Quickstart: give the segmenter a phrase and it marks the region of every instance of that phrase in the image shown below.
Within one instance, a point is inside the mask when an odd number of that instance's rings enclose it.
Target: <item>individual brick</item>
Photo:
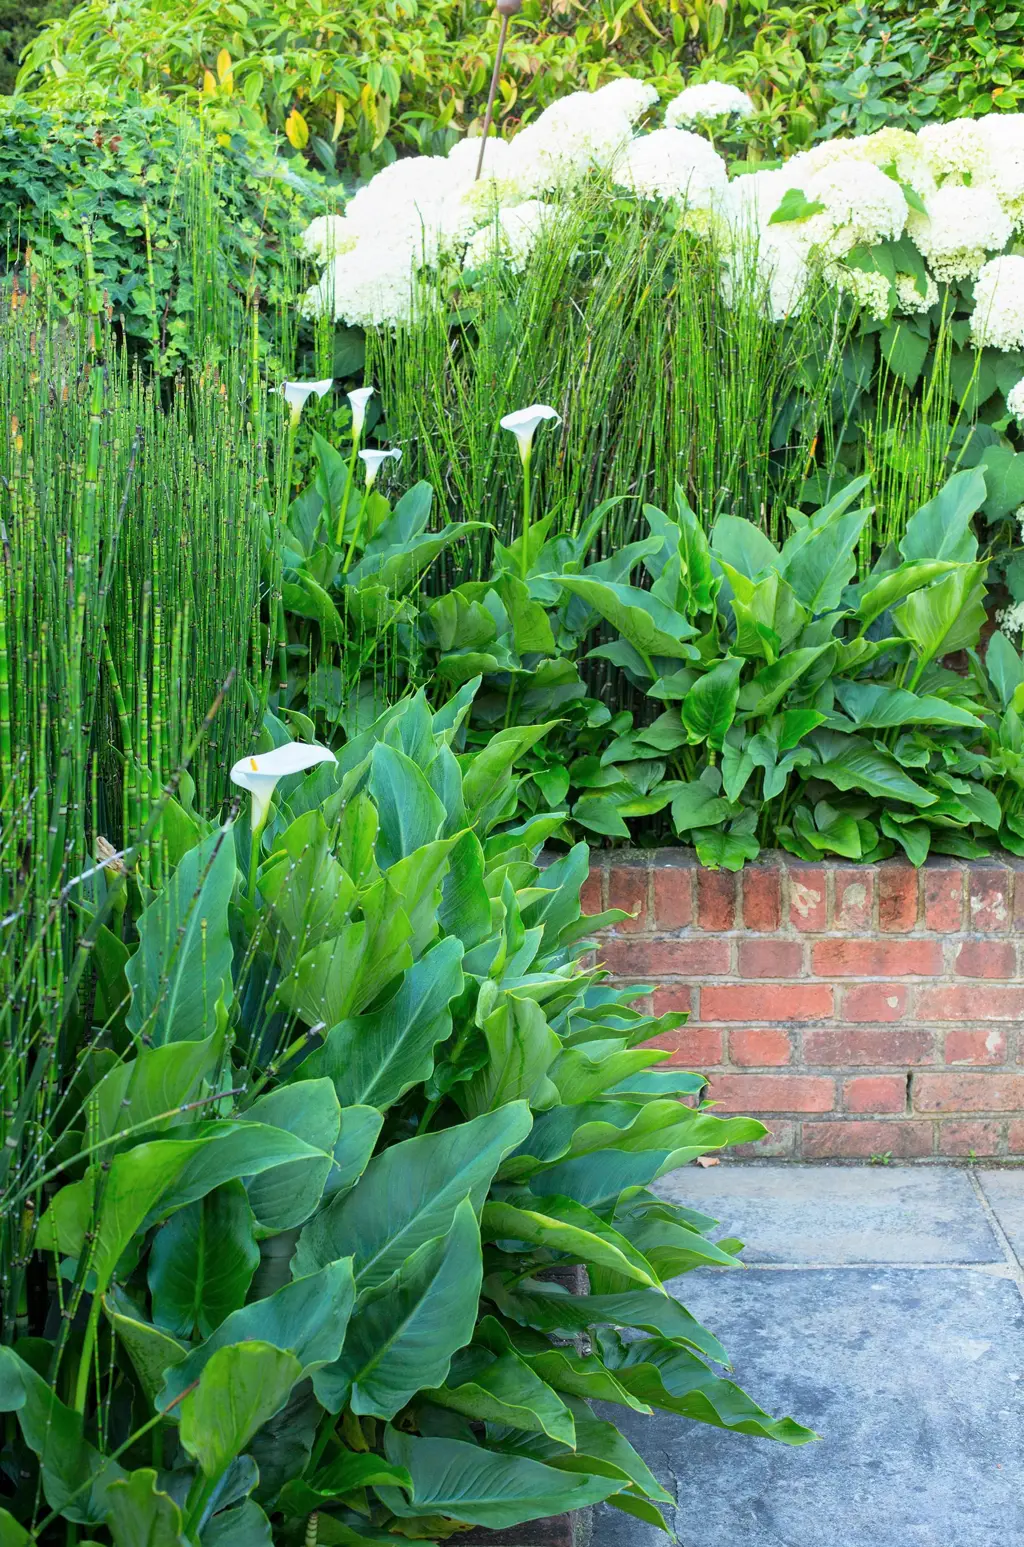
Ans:
[[[843,986],[840,1016],[845,1020],[854,1022],[883,1023],[900,1021],[906,1013],[909,991],[906,985],[901,983],[853,983]]]
[[[604,875],[603,866],[595,865],[590,871],[581,890],[581,906],[583,914],[597,914],[603,911],[603,881]]]
[[[790,1033],[781,1028],[765,1028],[753,1029],[730,1029],[728,1036],[729,1056],[732,1063],[745,1067],[762,1067],[781,1066],[790,1063],[793,1052],[793,1041]]]
[[[656,864],[653,877],[654,917],[655,927],[660,931],[684,929],[691,925],[693,918],[693,891],[695,867],[690,864]]]
[[[692,1013],[694,1008],[695,991],[688,986],[670,986],[656,989],[653,996],[652,1013],[657,1016],[673,1013]]]
[[[871,927],[875,873],[870,867],[837,868],[833,874],[834,894],[833,919],[832,927],[847,930],[863,930]]]
[[[967,871],[968,893],[968,926],[972,931],[989,932],[1006,932],[1011,925],[1010,871],[1004,867],[990,869],[974,866]]]
[[[698,1025],[689,1023],[657,1038],[647,1045],[661,1048],[671,1053],[670,1065],[690,1069],[703,1070],[723,1063],[724,1028]]]
[[[728,1153],[730,1158],[763,1160],[772,1158],[789,1159],[796,1157],[801,1124],[790,1119],[771,1117],[767,1121],[768,1132],[762,1139],[749,1143],[730,1147]]]
[[[710,1095],[718,1110],[756,1114],[769,1112],[796,1113],[828,1112],[835,1108],[835,1082],[831,1077],[790,1074],[740,1074],[727,1073],[712,1075]]]
[[[879,927],[886,932],[908,932],[916,926],[918,915],[918,872],[914,867],[902,861],[884,862],[878,867]]]
[[[826,872],[823,867],[791,863],[788,867],[788,921],[790,926],[804,932],[822,932],[828,927],[827,890]]]
[[[706,1021],[751,1022],[799,1022],[829,1019],[833,1012],[833,989],[825,984],[788,984],[760,983],[755,986],[746,984],[704,985],[701,990],[702,1016]]]
[[[969,1024],[978,1021],[1015,1020],[1024,1015],[1024,986],[983,985],[979,984],[955,984],[921,987],[917,992],[916,1018],[920,1020],[957,1021]]]
[[[847,1158],[865,1158],[877,1155],[890,1155],[898,1159],[920,1158],[932,1153],[933,1131],[931,1122],[891,1119],[887,1121],[850,1120],[843,1122],[830,1121],[803,1123],[802,1152],[804,1160]]]
[[[702,868],[697,870],[697,923],[702,930],[721,931],[730,930],[735,926],[737,909],[737,877],[734,873],[723,870],[714,871]]]
[[[959,864],[941,859],[929,860],[922,874],[924,925],[927,930],[942,933],[954,932],[962,928],[964,907],[964,870]]]
[[[1017,1119],[1009,1124],[1007,1135],[1007,1150],[1012,1154],[1024,1153],[1024,1120]]]
[[[737,974],[739,978],[793,978],[802,974],[804,944],[800,940],[773,939],[741,939],[739,943]]]
[[[1007,1040],[1004,1032],[994,1028],[986,1029],[958,1028],[946,1034],[944,1046],[944,1060],[947,1065],[964,1063],[969,1064],[1003,1064],[1006,1059]]]
[[[608,907],[623,910],[632,916],[615,925],[616,933],[630,933],[644,931],[649,928],[649,901],[650,875],[646,864],[614,865],[608,873]]]
[[[769,932],[778,930],[781,924],[782,912],[782,872],[777,863],[761,865],[752,865],[744,869],[742,881],[743,895],[743,925],[746,930]]]
[[[1005,1124],[995,1120],[950,1120],[939,1122],[939,1154],[947,1156],[964,1155],[991,1156],[1002,1152]]]
[[[604,938],[600,953],[603,963],[614,976],[622,978],[649,979],[656,983],[664,978],[721,975],[728,973],[730,965],[731,943],[727,940],[688,936],[681,938],[658,940],[631,938]]]
[[[1024,1073],[986,1072],[978,1071],[952,1074],[922,1073],[914,1077],[912,1094],[914,1110],[921,1112],[969,1113],[973,1112],[1016,1113],[1024,1109]]]
[[[803,1034],[803,1061],[807,1066],[854,1067],[912,1066],[933,1063],[934,1034],[930,1029],[917,1027],[867,1027],[842,1024],[834,1027],[809,1027]]]
[[[843,1106],[848,1112],[860,1114],[893,1114],[905,1111],[907,1102],[907,1082],[905,1076],[891,1075],[856,1076],[843,1082]]]
[[[815,976],[831,979],[839,977],[905,977],[910,976],[933,977],[941,975],[943,968],[941,942],[917,937],[912,939],[834,938],[814,942],[811,954],[811,971]]]
[[[1016,951],[1013,941],[967,938],[954,947],[954,971],[958,976],[979,979],[1013,979],[1016,971]]]

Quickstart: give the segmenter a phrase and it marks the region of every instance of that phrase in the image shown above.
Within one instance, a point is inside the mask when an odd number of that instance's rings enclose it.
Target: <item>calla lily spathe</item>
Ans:
[[[333,379],[317,381],[286,381],[280,389],[289,407],[293,425],[297,423],[307,400],[311,395],[315,394],[322,399],[333,386]]]
[[[329,749],[311,744],[287,743],[268,752],[245,757],[237,761],[230,770],[230,781],[250,792],[252,803],[250,823],[253,834],[262,831],[276,786],[280,779],[288,775],[304,771],[324,762],[336,762],[335,756]]]
[[[361,450],[359,455],[366,468],[366,489],[371,488],[375,482],[381,465],[388,460],[400,461],[402,456],[401,450],[396,448],[384,451]]]
[[[375,390],[371,385],[350,391],[347,395],[352,414],[352,435],[354,439],[358,440],[362,433],[365,422],[367,405]]]
[[[561,416],[551,406],[540,404],[534,404],[506,415],[500,421],[501,427],[516,435],[521,457],[525,464],[530,454],[533,437],[538,426],[545,421],[553,421],[556,425],[561,423]]]

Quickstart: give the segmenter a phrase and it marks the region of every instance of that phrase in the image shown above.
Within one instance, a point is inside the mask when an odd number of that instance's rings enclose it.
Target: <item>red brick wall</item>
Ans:
[[[919,871],[900,861],[862,867],[835,861],[812,865],[774,854],[736,874],[701,869],[687,851],[667,850],[648,854],[616,853],[598,859],[588,884],[587,908],[620,907],[635,915],[602,937],[600,956],[616,977],[652,985],[655,1010],[688,1009],[689,1023],[664,1039],[674,1063],[708,1073],[718,1111],[756,1114],[772,1133],[750,1153],[809,1159],[886,1155],[901,1159],[1024,1154],[1024,945],[1018,939],[1024,914],[1024,862],[936,860]]]

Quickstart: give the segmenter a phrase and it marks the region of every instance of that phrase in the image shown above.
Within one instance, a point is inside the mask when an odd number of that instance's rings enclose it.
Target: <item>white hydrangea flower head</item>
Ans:
[[[304,255],[324,264],[332,257],[353,249],[358,241],[358,234],[343,216],[329,214],[313,219],[299,238],[299,245]]]
[[[1024,602],[1018,602],[1009,608],[996,612],[996,619],[1004,633],[1009,636],[1021,634],[1024,630]]]
[[[793,177],[788,169],[793,163],[789,162],[785,167],[741,174],[732,179],[719,202],[718,208],[722,223],[726,229],[736,235],[769,227],[770,218],[778,208],[785,194],[793,185]],[[786,238],[789,242],[794,240],[793,233],[788,230]],[[780,231],[780,227],[771,227],[771,231]]]
[[[983,177],[984,184],[996,192],[1018,231],[1024,227],[1024,114],[997,114],[993,113],[974,121],[989,153],[989,170]]]
[[[804,246],[776,233],[781,228],[768,228],[745,240],[738,241],[727,257],[723,271],[723,295],[727,305],[734,306],[740,296],[752,296],[777,323],[800,314],[811,279],[811,271]]]
[[[442,229],[441,208],[469,177],[465,171],[445,157],[423,157],[401,158],[384,168],[365,186],[356,192],[346,207],[345,219],[350,229],[358,233],[359,238],[390,243],[420,252],[425,263],[436,259],[437,233]]]
[[[677,199],[692,209],[708,209],[722,200],[728,187],[726,164],[706,139],[684,130],[664,128],[634,139],[627,145],[615,164],[613,174],[615,181],[643,198]]]
[[[446,160],[461,175],[475,179],[480,156],[481,140],[479,136],[461,138],[449,149]],[[509,164],[512,149],[508,142],[491,134],[486,141],[482,177],[499,177]]]
[[[975,307],[971,320],[972,340],[977,347],[987,346],[1008,350],[1024,347],[1024,257],[1008,255],[990,260],[982,266],[975,282]]]
[[[939,186],[966,184],[972,185],[985,179],[991,168],[990,151],[985,134],[980,130],[977,121],[969,118],[961,118],[942,123],[927,124],[918,132],[917,141]]]
[[[533,200],[496,212],[496,218],[476,232],[468,244],[464,259],[465,268],[481,267],[497,257],[514,273],[522,273],[539,239],[557,223],[561,213],[556,206]]]
[[[936,279],[943,280],[975,276],[986,261],[987,252],[1001,250],[1012,233],[1012,222],[991,188],[950,184],[939,188],[925,200],[927,214],[911,210],[907,223],[908,233],[928,261]]]
[[[357,248],[330,260],[317,284],[307,292],[302,304],[303,311],[310,316],[327,315],[350,325],[393,328],[412,321],[422,308],[426,293],[417,277],[415,255],[408,245],[394,244],[383,238],[377,241],[362,240]]]
[[[1016,419],[1019,426],[1024,429],[1024,377],[1011,388],[1005,399],[1008,412]],[[1024,506],[1015,513],[1019,523],[1024,513]],[[1024,536],[1024,525],[1022,525],[1022,536]]]
[[[860,244],[870,246],[898,238],[907,224],[908,204],[899,183],[868,161],[851,158],[843,162],[821,168],[792,186],[799,186],[809,202],[824,204],[823,210],[801,222],[806,228],[806,238],[832,255],[841,256]]]
[[[785,165],[790,170],[822,171],[855,161],[863,162],[881,169],[892,168],[898,181],[910,184],[922,196],[935,187],[935,179],[915,134],[895,128],[887,128],[870,135],[831,138],[793,156]]]
[[[831,272],[840,290],[853,295],[858,304],[876,320],[883,320],[888,317],[890,310],[891,289],[889,281],[885,275],[876,271],[867,271],[851,268],[844,264],[837,264]]]
[[[925,294],[921,293],[913,276],[899,273],[896,278],[896,288],[898,299],[898,310],[910,314],[916,314],[928,311],[939,299],[938,287],[931,275],[927,275]]]
[[[732,116],[743,118],[751,116],[755,110],[755,104],[745,92],[730,84],[714,81],[688,86],[668,105],[665,118],[666,127],[683,128]]]
[[[510,145],[511,157],[502,174],[518,186],[525,199],[545,192],[570,191],[578,187],[590,173],[608,168],[632,138],[632,122],[627,111],[597,102],[597,93],[576,92],[555,102],[514,138]]]
[[[659,93],[655,87],[634,78],[624,76],[607,83],[592,94],[593,101],[603,109],[624,114],[632,124],[637,123],[659,99]]]

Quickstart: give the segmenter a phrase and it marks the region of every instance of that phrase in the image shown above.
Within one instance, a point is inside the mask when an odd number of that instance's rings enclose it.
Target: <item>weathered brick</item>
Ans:
[[[846,1111],[861,1114],[893,1114],[906,1111],[906,1077],[894,1075],[856,1076],[843,1082],[843,1104]]]
[[[1009,1124],[1007,1136],[1007,1150],[1012,1154],[1024,1153],[1024,1120],[1016,1120]]]
[[[808,1028],[803,1034],[803,1061],[807,1066],[866,1067],[905,1066],[933,1063],[933,1034],[929,1029],[913,1027],[889,1027],[841,1026]]]
[[[837,868],[833,875],[834,893],[833,927],[848,930],[862,930],[870,927],[872,915],[874,880],[874,871],[866,866],[857,868]]]
[[[730,1059],[735,1064],[745,1067],[781,1066],[790,1063],[793,1051],[792,1038],[786,1030],[779,1028],[746,1029],[730,1029],[728,1037]]]
[[[656,983],[664,978],[721,975],[729,972],[731,944],[727,940],[688,936],[683,938],[656,940],[634,938],[604,939],[600,954],[609,971],[621,978],[648,978]]]
[[[788,919],[790,926],[804,932],[824,931],[828,927],[827,910],[827,890],[826,871],[821,867],[791,863],[788,867]]]
[[[831,979],[838,977],[874,977],[939,976],[942,971],[942,947],[939,941],[917,938],[899,940],[862,938],[833,938],[813,943],[811,957],[811,970],[815,976]]]
[[[804,1159],[862,1158],[877,1155],[892,1155],[895,1159],[919,1158],[932,1153],[932,1124],[927,1122],[892,1119],[886,1121],[854,1120],[804,1123],[802,1137],[802,1151]]]
[[[694,869],[693,865],[667,864],[657,864],[654,871],[653,883],[655,926],[660,931],[674,930],[689,927],[693,918],[693,895]]]
[[[731,1158],[746,1159],[794,1158],[797,1152],[800,1124],[790,1119],[772,1117],[767,1120],[768,1132],[763,1138],[751,1143],[730,1147],[728,1153]]]
[[[687,986],[672,986],[657,989],[653,996],[652,1012],[658,1016],[670,1013],[692,1013],[694,1007],[695,991]]]
[[[987,932],[1006,932],[1011,925],[1010,872],[1004,867],[988,869],[973,867],[967,872],[968,886],[968,927],[973,930]]]
[[[787,984],[759,983],[755,985],[737,984],[708,985],[701,988],[702,1017],[707,1021],[754,1022],[775,1021],[780,1022],[824,1020],[831,1017],[833,1010],[833,989],[825,984]]]
[[[722,1064],[724,1030],[720,1027],[710,1027],[688,1023],[686,1025],[655,1039],[648,1045],[662,1048],[670,1052],[672,1065],[692,1069],[703,1070],[709,1067]]]
[[[993,1028],[987,1029],[958,1028],[947,1033],[944,1046],[944,1060],[947,1065],[964,1063],[969,1064],[1003,1064],[1006,1058],[1006,1037],[1004,1032]]]
[[[914,929],[918,915],[918,871],[902,860],[883,863],[878,869],[879,914],[879,927],[885,932],[906,932]]]
[[[980,1021],[1015,1020],[1024,1015],[1024,986],[1003,986],[972,984],[954,984],[920,988],[917,995],[916,1018],[920,1020],[957,1021],[968,1023]]]
[[[590,871],[581,891],[581,907],[584,914],[596,914],[603,911],[603,868],[595,865]]]
[[[995,1155],[1001,1153],[1005,1125],[995,1120],[954,1120],[942,1121],[939,1125],[939,1154],[944,1155]]]
[[[873,983],[851,983],[843,987],[841,1013],[843,1019],[854,1022],[885,1023],[901,1020],[905,1015],[908,999],[908,987],[900,983]]]
[[[777,864],[747,866],[743,873],[743,925],[747,930],[760,931],[775,931],[780,927],[782,907],[781,887],[782,875]]]
[[[1009,940],[985,940],[969,938],[957,944],[954,950],[954,970],[959,977],[1009,980],[1015,976],[1016,964],[1016,953],[1014,943]]]
[[[941,859],[929,860],[923,872],[922,885],[925,928],[931,931],[943,933],[955,932],[961,928],[963,919],[964,872],[959,864]]]
[[[766,1112],[828,1112],[835,1107],[835,1081],[830,1077],[787,1074],[728,1074],[712,1075],[710,1096],[717,1104],[718,1110],[756,1114]]]
[[[623,910],[632,916],[615,925],[616,932],[639,932],[649,929],[648,898],[650,876],[646,865],[616,865],[609,871],[608,884],[608,907]]]
[[[959,1072],[955,1074],[922,1073],[915,1076],[913,1086],[913,1107],[920,1112],[994,1112],[1016,1113],[1024,1108],[1024,1073],[984,1072]]]
[[[799,976],[802,971],[804,946],[802,941],[773,938],[769,939],[744,939],[740,941],[738,955],[738,978],[791,978]]]
[[[698,901],[697,922],[701,929],[713,931],[731,930],[736,921],[737,895],[737,878],[735,874],[724,870],[714,871],[701,868],[697,872],[697,897]]]

